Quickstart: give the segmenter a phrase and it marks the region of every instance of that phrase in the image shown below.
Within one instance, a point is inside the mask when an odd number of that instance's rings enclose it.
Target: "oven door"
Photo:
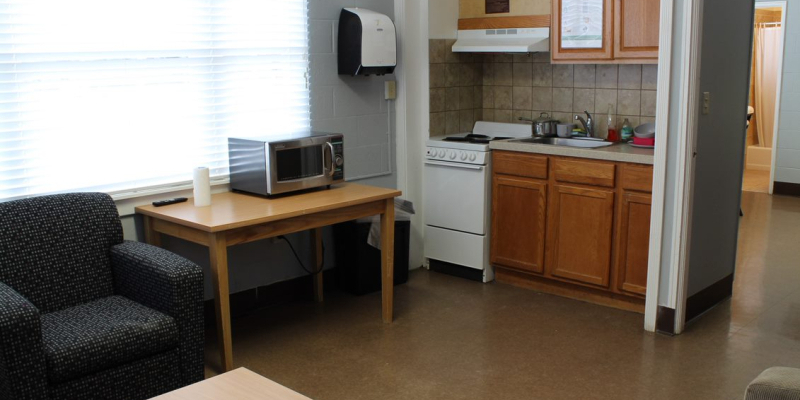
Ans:
[[[424,168],[424,202],[426,217],[426,225],[480,235],[486,234],[488,224],[487,220],[490,190],[489,181],[489,175],[487,166],[456,163],[431,160],[426,160]]]
[[[308,140],[294,145],[282,144],[280,148],[269,145],[269,184],[268,190],[269,194],[276,194],[328,185],[332,183],[333,179],[334,165],[333,147],[330,141],[317,139],[312,142]]]

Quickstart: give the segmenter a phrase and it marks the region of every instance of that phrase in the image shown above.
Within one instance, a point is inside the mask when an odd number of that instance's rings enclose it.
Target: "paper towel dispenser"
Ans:
[[[396,33],[394,24],[388,16],[362,8],[345,8],[341,11],[339,23],[338,54],[338,75],[382,75],[393,72],[396,66]]]

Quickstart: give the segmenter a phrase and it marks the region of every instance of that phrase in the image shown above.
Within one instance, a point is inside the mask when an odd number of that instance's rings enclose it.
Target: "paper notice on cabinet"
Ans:
[[[562,0],[561,21],[561,48],[602,48],[603,40],[603,0]]]

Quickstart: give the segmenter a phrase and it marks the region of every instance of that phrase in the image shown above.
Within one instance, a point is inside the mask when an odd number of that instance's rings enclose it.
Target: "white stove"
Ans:
[[[531,137],[531,124],[496,123],[479,121],[475,124],[473,132],[447,136],[433,137],[426,142],[426,158],[424,170],[424,201],[426,213],[425,240],[425,255],[429,260],[432,269],[486,282],[494,280],[494,273],[489,261],[491,193],[491,151],[488,144],[492,140]]]

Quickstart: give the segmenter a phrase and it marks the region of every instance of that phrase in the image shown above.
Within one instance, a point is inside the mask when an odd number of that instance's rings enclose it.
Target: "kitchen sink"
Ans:
[[[612,142],[608,142],[601,139],[587,138],[568,138],[546,137],[533,137],[535,138],[530,138],[510,140],[510,142],[519,143],[525,143],[540,144],[571,147],[582,148],[596,148],[609,146],[613,144]]]

